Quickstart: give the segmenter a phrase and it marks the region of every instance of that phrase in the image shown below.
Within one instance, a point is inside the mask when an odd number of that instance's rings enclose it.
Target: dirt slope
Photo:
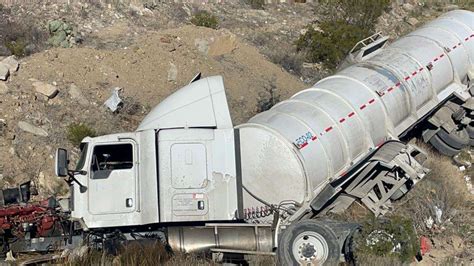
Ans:
[[[135,36],[131,45],[114,49],[99,49],[90,47],[74,48],[55,48],[22,59],[19,71],[12,76],[7,83],[9,92],[0,96],[0,118],[5,120],[7,127],[0,141],[0,158],[11,158],[7,161],[2,159],[4,180],[2,185],[11,185],[31,178],[40,184],[40,192],[48,194],[65,193],[65,188],[57,189],[61,181],[56,179],[53,174],[53,155],[56,148],[62,146],[73,148],[67,139],[67,126],[73,123],[86,123],[96,130],[100,135],[128,130],[134,130],[145,113],[167,96],[189,82],[196,73],[202,72],[203,76],[223,75],[234,124],[242,123],[255,114],[259,97],[265,97],[265,87],[274,86],[283,100],[307,86],[278,66],[268,61],[254,48],[240,41],[238,37],[225,30],[215,30],[192,26],[183,27],[155,32],[148,32]],[[139,106],[139,112],[113,114],[102,105],[115,87],[123,88],[123,96],[127,103]],[[118,25],[106,28],[100,36],[110,43],[129,37],[127,28]],[[37,80],[56,85],[59,91],[58,95],[50,99],[36,92],[32,84]],[[21,120],[49,132],[47,137],[32,134],[20,129],[18,124]],[[89,104],[85,106],[70,97],[69,91],[71,84],[75,84]]]
[[[82,89],[90,98],[102,103],[108,96],[110,88],[117,86],[123,88],[126,95],[134,98],[144,105],[153,106],[157,104],[172,92],[186,84],[197,72],[202,72],[203,76],[223,75],[231,106],[245,108],[232,108],[234,123],[242,123],[254,114],[258,95],[269,83],[274,82],[284,98],[305,87],[299,80],[268,61],[254,48],[241,42],[231,33],[224,30],[217,31],[212,29],[190,26],[158,32],[150,32],[138,37],[134,44],[123,49],[111,50],[101,50],[89,48],[65,49],[55,49],[33,55],[22,64],[22,69],[14,82],[28,88],[30,83],[29,79],[34,78],[48,82],[56,81],[60,87],[73,82]],[[169,81],[168,73],[172,63],[177,67],[177,79]],[[109,33],[118,39],[123,36],[119,33]]]

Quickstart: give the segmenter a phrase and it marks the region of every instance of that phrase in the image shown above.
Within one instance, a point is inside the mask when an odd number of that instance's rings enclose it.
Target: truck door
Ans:
[[[159,130],[158,135],[159,185],[160,222],[169,222],[219,220],[229,220],[235,217],[237,206],[235,163],[235,155],[233,129],[220,130],[208,128],[189,128],[185,129],[173,129]]]
[[[115,214],[131,212],[135,210],[137,205],[136,192],[137,173],[138,169],[137,161],[138,151],[137,153],[138,146],[134,140],[126,138],[119,142],[97,143],[92,147],[92,158],[90,167],[88,193],[89,198],[88,209],[91,214]]]

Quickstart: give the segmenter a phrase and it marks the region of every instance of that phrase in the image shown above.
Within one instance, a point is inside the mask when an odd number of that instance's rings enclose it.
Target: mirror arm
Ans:
[[[84,175],[88,172],[83,170],[79,171],[68,170],[68,172],[69,180],[65,181],[69,184],[73,182],[76,182],[80,187],[80,192],[82,193],[86,191],[87,191],[87,187],[85,186],[81,183],[75,178],[75,174],[79,174]]]

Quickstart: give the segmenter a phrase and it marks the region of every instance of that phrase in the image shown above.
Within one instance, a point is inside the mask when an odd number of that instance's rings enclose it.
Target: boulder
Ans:
[[[48,43],[54,46],[60,46],[64,48],[68,48],[72,46],[73,45],[69,42],[75,38],[71,38],[73,34],[73,27],[69,24],[63,21],[59,20],[53,20],[48,23],[48,27],[49,31],[51,37],[48,39]]]
[[[217,38],[209,47],[208,55],[213,56],[218,56],[226,54],[228,54],[234,51],[237,47],[236,37],[233,35],[228,35]]]
[[[36,91],[37,92],[42,94],[46,96],[51,99],[52,98],[53,98],[57,95],[58,91],[57,87],[53,85],[45,83],[40,81],[37,81],[32,84]]]
[[[49,134],[43,129],[39,127],[37,127],[29,123],[23,121],[19,121],[21,122],[18,122],[18,127],[22,130],[38,136],[47,137]]]
[[[0,63],[0,80],[3,80],[4,81],[8,79],[10,73],[9,72],[9,67],[2,63]]]
[[[14,56],[9,56],[1,61],[1,63],[8,67],[10,73],[16,72],[17,71],[19,67],[19,63],[18,62]]]

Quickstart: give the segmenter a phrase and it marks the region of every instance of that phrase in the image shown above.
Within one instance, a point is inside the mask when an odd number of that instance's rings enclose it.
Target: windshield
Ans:
[[[81,143],[80,147],[81,153],[80,151],[80,156],[76,164],[76,171],[82,170],[82,169],[84,166],[87,154],[88,147],[88,143]]]

